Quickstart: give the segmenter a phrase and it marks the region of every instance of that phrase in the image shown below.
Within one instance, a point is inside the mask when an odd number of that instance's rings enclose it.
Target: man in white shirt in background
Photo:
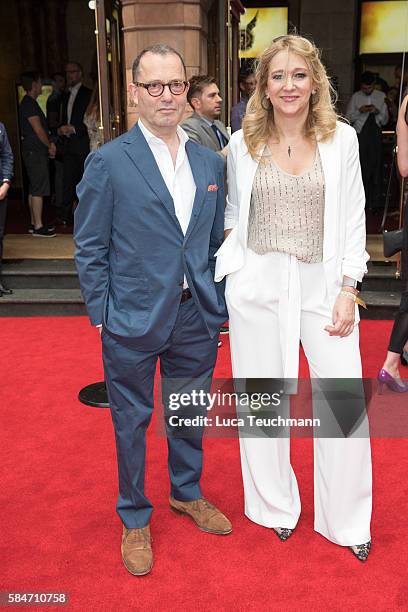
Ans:
[[[349,102],[346,115],[350,122],[357,132],[360,146],[360,160],[363,180],[366,197],[366,208],[377,212],[382,206],[381,196],[382,192],[382,128],[388,121],[388,111],[384,93],[375,89],[375,76],[372,72],[366,71],[361,76],[361,83],[360,90],[354,93]]]
[[[89,152],[89,140],[87,128],[83,121],[91,97],[92,91],[82,83],[83,75],[82,66],[76,62],[69,62],[65,67],[68,90],[63,98],[61,124],[57,131],[60,138],[63,160],[63,198],[61,206],[57,213],[64,226],[72,226],[73,218],[73,208],[76,197],[76,186],[82,178],[85,160]]]

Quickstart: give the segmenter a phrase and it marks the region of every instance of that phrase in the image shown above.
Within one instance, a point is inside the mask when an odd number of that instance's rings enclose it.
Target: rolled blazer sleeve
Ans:
[[[79,200],[75,213],[74,238],[76,247],[75,258],[82,292],[92,325],[100,324],[103,320],[103,309],[109,285],[109,249],[111,233],[114,197],[109,175],[103,158],[98,151],[88,156],[83,177],[77,188],[77,193]]]
[[[365,194],[362,180],[359,156],[359,148],[357,134],[352,130],[348,130],[349,138],[347,156],[345,185],[346,193],[344,194],[346,206],[346,226],[344,252],[342,264],[342,274],[361,282],[367,270],[366,262],[368,261],[369,256],[365,249],[366,243],[365,198]]]
[[[227,158],[227,178],[228,194],[226,199],[226,203],[224,227],[225,230],[234,228],[238,224],[239,214],[239,206],[237,186],[236,167],[236,157],[237,153],[236,140],[234,136],[239,132],[235,132],[230,141]]]

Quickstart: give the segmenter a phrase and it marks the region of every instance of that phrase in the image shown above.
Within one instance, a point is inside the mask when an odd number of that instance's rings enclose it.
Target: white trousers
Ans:
[[[358,378],[362,376],[358,328],[357,324],[352,334],[346,338],[332,337],[323,329],[328,324],[332,324],[332,313],[328,301],[323,264],[304,264],[292,256],[275,252],[259,255],[248,249],[244,267],[227,277],[226,297],[229,314],[231,355],[234,378],[298,378],[300,339],[309,364],[311,378]],[[361,544],[370,540],[370,526],[372,503],[372,486],[370,442],[368,436],[348,438],[314,438],[314,472],[315,530],[333,542],[345,546]],[[297,524],[301,507],[296,477],[290,463],[290,438],[252,438],[240,436],[241,461],[245,498],[245,514],[253,521],[266,527],[284,527],[293,529]],[[367,421],[361,425],[367,431]]]

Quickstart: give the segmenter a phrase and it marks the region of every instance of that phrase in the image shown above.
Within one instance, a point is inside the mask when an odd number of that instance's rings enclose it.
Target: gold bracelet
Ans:
[[[366,309],[367,309],[367,307],[365,303],[361,298],[357,297],[354,293],[347,291],[342,290],[339,294],[347,297],[350,299],[351,299],[357,304],[361,306]]]
[[[347,286],[348,285],[343,285],[341,289],[343,292],[343,290],[347,290],[351,293],[357,292],[355,293],[358,294],[359,292],[360,291],[356,288]]]

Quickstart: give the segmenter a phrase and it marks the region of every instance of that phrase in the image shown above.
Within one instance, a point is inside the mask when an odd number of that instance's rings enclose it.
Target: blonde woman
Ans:
[[[87,129],[89,138],[89,146],[91,152],[96,150],[103,144],[103,133],[100,128],[100,124],[99,91],[98,81],[95,81],[89,104],[84,115],[84,123]]]
[[[217,256],[216,281],[226,276],[226,297],[229,313],[232,367],[235,378],[298,378],[299,340],[307,357],[312,378],[361,378],[358,321],[358,285],[366,270],[364,198],[356,133],[349,125],[338,121],[332,102],[330,84],[316,48],[308,39],[289,34],[275,40],[259,59],[256,90],[249,101],[242,129],[231,136],[228,157],[228,181],[229,191],[225,222],[226,238]],[[370,551],[371,487],[371,455],[366,423],[364,418],[360,430],[351,438],[318,438],[314,440],[315,482],[315,530],[334,543],[350,548],[358,559],[365,562]],[[282,542],[292,534],[300,516],[300,500],[296,477],[290,465],[290,438],[253,438],[240,434],[240,443],[246,514],[254,522],[274,530]]]

